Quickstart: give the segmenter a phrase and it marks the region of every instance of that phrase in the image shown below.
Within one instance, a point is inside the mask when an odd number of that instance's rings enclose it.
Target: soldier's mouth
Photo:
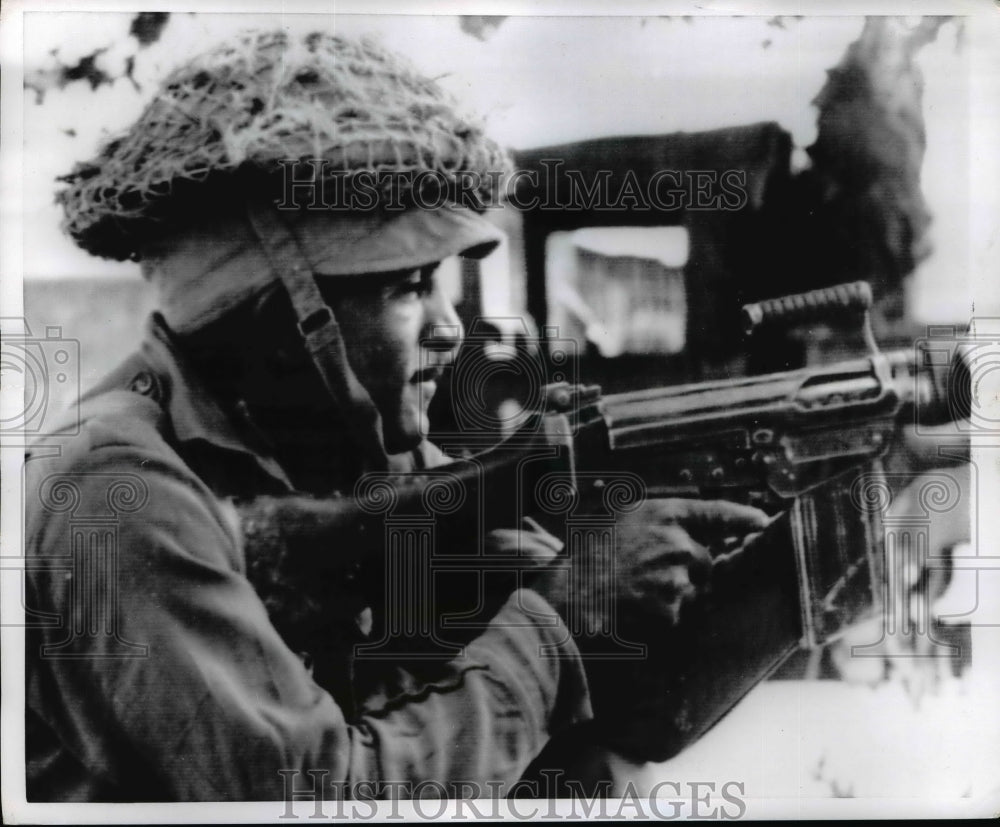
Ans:
[[[444,367],[439,365],[433,365],[421,369],[414,373],[410,383],[416,384],[431,383],[438,383],[444,373]]]

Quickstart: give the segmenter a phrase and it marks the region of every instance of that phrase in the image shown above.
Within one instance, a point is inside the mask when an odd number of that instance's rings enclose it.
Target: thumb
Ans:
[[[534,566],[542,566],[554,559],[564,547],[560,540],[540,526],[536,521],[529,517],[523,517],[521,529],[494,529],[486,535],[486,554],[500,556],[507,555],[518,556]]]

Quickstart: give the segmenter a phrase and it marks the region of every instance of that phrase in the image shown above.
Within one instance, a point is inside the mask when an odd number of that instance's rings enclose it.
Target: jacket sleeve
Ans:
[[[28,549],[33,561],[27,599],[35,609],[59,619],[29,637],[42,648],[28,646],[29,705],[86,768],[128,791],[132,783],[151,786],[162,800],[281,800],[288,782],[309,789],[317,772],[331,783],[514,782],[554,731],[590,714],[580,657],[566,630],[542,598],[525,589],[514,593],[488,628],[465,649],[464,657],[436,664],[427,675],[399,683],[403,689],[347,720],[330,695],[316,685],[301,661],[281,640],[244,574],[238,536],[224,508],[186,467],[155,450],[112,444],[87,452],[61,474],[74,490],[69,507],[50,474],[30,473]]]

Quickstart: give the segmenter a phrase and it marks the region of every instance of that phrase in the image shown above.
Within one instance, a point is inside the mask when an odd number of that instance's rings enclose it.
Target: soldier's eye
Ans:
[[[419,297],[430,295],[435,289],[434,268],[423,268],[412,273],[396,288],[396,294],[401,296],[408,295],[413,295]]]

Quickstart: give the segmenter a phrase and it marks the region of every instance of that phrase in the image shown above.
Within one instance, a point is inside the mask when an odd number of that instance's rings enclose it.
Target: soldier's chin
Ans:
[[[383,422],[383,437],[387,454],[397,454],[412,450],[419,446],[429,431],[429,421],[426,413],[419,411],[409,411],[391,423]]]

